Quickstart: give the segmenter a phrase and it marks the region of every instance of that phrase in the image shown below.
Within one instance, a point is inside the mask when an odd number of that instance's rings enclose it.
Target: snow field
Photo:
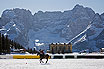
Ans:
[[[0,59],[0,69],[104,69],[104,59],[49,59],[49,61],[47,64],[41,63],[43,64],[39,63],[39,59]],[[45,62],[45,59],[42,60]]]

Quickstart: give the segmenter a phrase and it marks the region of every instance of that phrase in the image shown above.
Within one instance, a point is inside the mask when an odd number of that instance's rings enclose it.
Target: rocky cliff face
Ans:
[[[22,45],[27,48],[27,47],[31,47],[32,48],[35,46],[41,48],[48,49],[48,44],[54,42],[67,42],[71,41],[73,44],[73,51],[79,51],[85,49],[89,49],[93,51],[99,51],[97,50],[101,47],[103,47],[103,38],[104,22],[104,14],[98,15],[100,14],[96,14],[91,8],[80,6],[82,5],[77,5],[71,10],[70,10],[62,12],[58,11],[52,12],[47,11],[45,12],[40,11],[36,13],[33,16],[29,10],[21,9],[18,8],[14,9],[5,10],[2,15],[0,19],[0,29],[2,33],[6,35],[8,34],[10,39],[14,40]],[[38,39],[38,43],[37,41]]]
[[[98,13],[96,14],[95,14],[94,18],[90,23],[88,27],[90,28],[85,29],[87,30],[83,32],[80,36],[81,37],[77,37],[75,43],[73,44],[75,44],[73,48],[75,49],[73,50],[77,50],[79,47],[79,51],[85,49],[90,49],[90,51],[100,51],[98,50],[104,46],[102,45],[103,37],[102,39],[98,38],[103,36],[101,35],[104,28],[103,22],[100,15]],[[100,42],[101,42],[101,44],[97,43]],[[80,41],[79,42],[79,40],[80,40]],[[83,42],[83,40],[84,40],[84,41]],[[99,40],[100,40],[100,41],[99,42]]]
[[[7,33],[11,39],[14,40],[19,43],[25,46],[26,45],[28,44],[28,39],[27,34],[32,25],[33,21],[33,17],[30,11],[28,10],[16,8],[16,9],[5,10],[2,15],[1,18],[1,23],[0,23],[3,29],[5,29],[5,30],[1,32],[6,35]]]

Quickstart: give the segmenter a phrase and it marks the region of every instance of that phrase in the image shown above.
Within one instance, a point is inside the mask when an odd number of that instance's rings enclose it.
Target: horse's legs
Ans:
[[[48,58],[45,59],[47,59],[46,62],[47,63],[48,62]]]
[[[42,60],[42,58],[40,58],[40,64],[41,62],[44,63]]]
[[[42,60],[40,58],[40,64]]]
[[[49,55],[47,53],[45,57],[46,59],[46,64],[48,61]]]
[[[44,63],[43,60],[42,63]]]

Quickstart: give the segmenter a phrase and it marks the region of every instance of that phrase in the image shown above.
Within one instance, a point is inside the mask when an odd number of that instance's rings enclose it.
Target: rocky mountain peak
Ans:
[[[96,47],[96,41],[92,40],[100,34],[103,28],[102,23],[104,20],[104,14],[98,15],[100,14],[96,14],[95,16],[95,12],[92,9],[87,7],[83,7],[82,5],[77,4],[72,10],[64,11],[65,12],[57,11],[52,12],[48,11],[44,12],[43,11],[39,11],[33,15],[31,13],[29,10],[16,8],[14,9],[8,9],[4,11],[1,17],[0,22],[0,27],[2,27],[6,29],[5,31],[1,31],[5,34],[9,34],[9,38],[13,39],[14,40],[24,46],[27,47],[33,48],[35,45],[35,40],[39,40],[40,44],[41,45],[43,46],[38,46],[40,49],[41,47],[47,49],[49,48],[49,43],[58,42],[67,42],[78,35],[78,37],[81,37],[80,34],[81,33],[84,31],[85,32],[89,29],[88,33],[89,34],[83,37],[86,38],[87,41],[87,39],[86,37],[92,38],[91,40],[93,43],[89,45],[93,46],[92,45],[94,44],[94,50]],[[79,44],[81,49],[83,49],[86,47],[84,46]],[[93,21],[91,25],[90,24],[91,20],[92,21]],[[80,48],[75,48],[78,49]],[[81,38],[77,38],[79,39]],[[87,43],[86,45],[88,45]],[[78,46],[77,44],[76,46]]]
[[[101,18],[104,22],[104,13],[101,14]]]
[[[81,5],[77,4],[78,5],[75,5],[73,9],[81,9],[85,8]]]

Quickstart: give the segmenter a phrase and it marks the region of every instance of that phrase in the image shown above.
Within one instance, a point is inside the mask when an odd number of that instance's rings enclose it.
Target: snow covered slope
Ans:
[[[74,44],[76,45],[73,45],[74,50],[77,50],[77,52],[79,47],[79,51],[85,49],[89,49],[91,51],[99,51],[100,49],[100,48],[104,47],[104,41],[103,43],[104,38],[102,37],[104,37],[103,32],[104,28],[104,24],[102,20],[101,19],[100,15],[98,14],[99,13],[95,14],[94,18],[90,24],[86,29],[71,40],[73,43]]]

